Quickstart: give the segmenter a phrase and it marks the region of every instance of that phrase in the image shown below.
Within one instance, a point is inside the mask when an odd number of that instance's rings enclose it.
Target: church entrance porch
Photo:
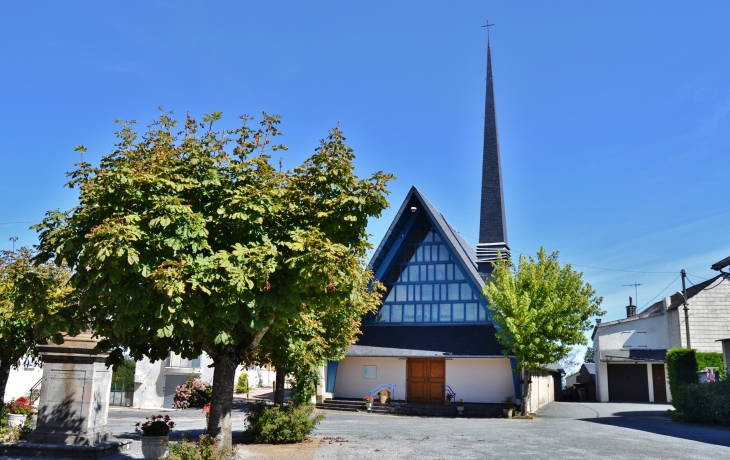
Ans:
[[[444,387],[446,383],[446,360],[438,358],[409,358],[407,361],[407,390],[406,397],[408,402],[437,403],[443,403],[443,397]]]

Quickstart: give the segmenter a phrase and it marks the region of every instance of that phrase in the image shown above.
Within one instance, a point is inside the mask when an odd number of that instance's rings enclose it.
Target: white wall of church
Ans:
[[[381,384],[396,384],[395,393],[392,399],[399,400],[404,400],[406,391],[406,359],[376,357],[378,358],[348,357],[339,362],[334,392],[335,398],[351,398],[360,399],[367,395],[369,391]],[[376,379],[363,378],[363,366],[376,366]]]
[[[462,399],[466,402],[487,403],[500,403],[508,396],[515,396],[511,365],[508,359],[504,358],[455,358],[446,360],[446,382],[456,394],[456,399]]]

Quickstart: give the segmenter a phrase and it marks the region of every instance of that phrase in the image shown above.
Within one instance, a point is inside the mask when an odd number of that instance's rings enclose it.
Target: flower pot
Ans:
[[[462,414],[464,410],[464,406],[455,406],[457,407],[457,411],[460,416]]]
[[[373,403],[371,402],[366,402],[365,404],[368,412],[372,412],[372,407]]]
[[[142,449],[142,453],[145,459],[152,460],[157,460],[166,458],[168,447],[168,436],[141,436]]]
[[[388,397],[388,395],[379,395],[379,402],[382,404],[386,404]]]
[[[514,409],[512,408],[508,409],[503,409],[503,413],[506,418],[510,419],[512,418]]]
[[[22,427],[26,421],[27,415],[19,414],[8,414],[8,426],[11,427]]]

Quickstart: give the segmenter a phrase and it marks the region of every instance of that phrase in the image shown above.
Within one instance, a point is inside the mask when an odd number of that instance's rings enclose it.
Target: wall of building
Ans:
[[[133,407],[140,408],[158,408],[162,407],[164,395],[164,361],[150,362],[147,357],[136,363],[135,372],[135,386],[133,400]]]
[[[730,332],[730,281],[721,278],[690,299],[688,304],[689,312],[690,340],[692,348],[702,352],[722,352],[721,343],[715,341],[726,338]],[[680,334],[682,335],[682,342],[686,344],[686,337],[683,306],[680,306],[677,311],[681,318]]]
[[[622,349],[627,340],[634,340],[633,335],[640,331],[644,331],[645,337],[645,345],[642,349],[666,349],[671,348],[669,325],[665,314],[642,318],[638,318],[628,321],[613,323],[601,324],[596,335],[600,337],[600,350],[618,349]]]
[[[446,360],[446,382],[456,394],[456,399],[462,399],[466,402],[487,403],[500,403],[508,396],[515,397],[515,393],[511,366],[509,360],[505,358],[455,358]]]
[[[340,398],[349,398],[360,399],[367,395],[369,391],[381,384],[391,383],[396,385],[393,400],[404,400],[406,392],[406,360],[395,358],[379,358],[347,357],[339,362],[333,397]],[[376,365],[376,379],[363,379],[363,369],[364,365]]]
[[[5,392],[4,401],[9,402],[14,399],[21,397],[27,396],[30,390],[42,377],[42,368],[38,366],[33,366],[26,368],[22,366],[17,369],[11,369],[9,374]]]
[[[554,377],[550,374],[546,374],[542,375],[533,375],[532,378],[531,393],[528,402],[528,406],[527,410],[532,413],[537,411],[541,407],[549,403],[554,401],[554,388],[556,384]]]
[[[680,333],[680,329],[685,327],[684,324],[684,320],[683,316],[680,320],[680,316],[677,310],[667,311],[668,326],[670,330],[670,337],[671,347],[682,347],[686,345],[682,342],[684,335]]]
[[[596,364],[597,381],[596,384],[597,400],[604,402],[608,402],[610,399],[610,389],[608,386],[608,371],[606,362],[600,362]],[[654,402],[654,394],[652,370],[652,365],[657,363],[645,363],[649,394],[649,402]],[[672,399],[668,381],[666,364],[664,364],[665,380],[665,385],[667,397],[667,401],[671,403]],[[624,365],[638,365],[633,363],[627,363],[623,364],[619,363],[613,363],[611,364]]]

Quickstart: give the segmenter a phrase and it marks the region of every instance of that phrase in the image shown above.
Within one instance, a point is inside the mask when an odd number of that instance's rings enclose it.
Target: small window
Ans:
[[[364,365],[363,368],[363,379],[376,379],[377,377],[377,370],[375,365]]]

